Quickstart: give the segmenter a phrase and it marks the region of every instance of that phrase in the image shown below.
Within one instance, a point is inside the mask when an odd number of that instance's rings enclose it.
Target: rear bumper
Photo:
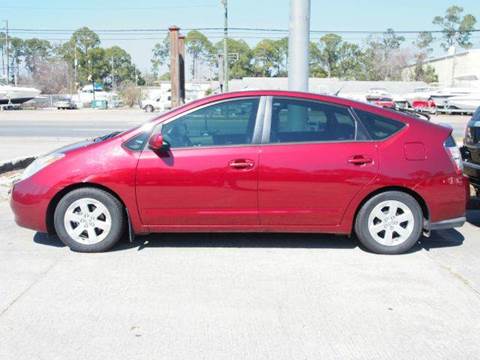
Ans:
[[[457,218],[449,219],[441,221],[435,222],[429,223],[431,222],[426,221],[424,225],[425,230],[438,230],[449,229],[463,226],[466,221],[466,217],[459,217]]]

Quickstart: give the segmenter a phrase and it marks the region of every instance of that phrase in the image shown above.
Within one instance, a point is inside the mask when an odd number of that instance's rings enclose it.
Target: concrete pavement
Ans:
[[[364,252],[352,239],[326,235],[272,234],[168,234],[148,236],[131,245],[125,241],[111,252],[103,254],[80,254],[71,252],[56,239],[15,226],[6,201],[0,201],[0,359],[289,359],[474,359],[480,357],[480,270],[477,263],[480,256],[480,211],[469,211],[469,222],[462,229],[434,233],[432,238],[423,240],[413,253],[400,256],[381,256]]]

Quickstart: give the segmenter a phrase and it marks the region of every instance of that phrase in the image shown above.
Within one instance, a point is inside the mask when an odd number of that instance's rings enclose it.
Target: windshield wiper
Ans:
[[[422,117],[428,121],[430,121],[431,118],[430,115],[424,113],[419,111],[411,110],[403,108],[397,107],[396,106],[393,110],[398,112],[408,114],[418,118],[422,118]]]
[[[93,142],[96,143],[101,142],[114,137],[121,133],[121,131],[116,131],[109,134],[97,137],[93,139]]]

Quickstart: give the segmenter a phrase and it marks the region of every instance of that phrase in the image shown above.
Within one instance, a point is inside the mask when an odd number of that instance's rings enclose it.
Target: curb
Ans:
[[[35,160],[37,158],[34,156],[28,156],[30,157],[19,158],[0,163],[0,174],[2,174],[10,171],[17,170],[25,168]]]

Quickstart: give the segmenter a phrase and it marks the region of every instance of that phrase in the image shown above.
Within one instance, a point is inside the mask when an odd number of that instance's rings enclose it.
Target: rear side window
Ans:
[[[401,122],[394,120],[368,112],[359,110],[355,110],[355,112],[368,132],[370,136],[373,140],[380,140],[385,139],[390,136],[402,129],[406,125]]]
[[[353,141],[359,138],[356,120],[352,116],[347,108],[314,101],[280,98],[274,98],[272,108],[271,130],[270,139],[270,143],[309,142],[336,141]]]

